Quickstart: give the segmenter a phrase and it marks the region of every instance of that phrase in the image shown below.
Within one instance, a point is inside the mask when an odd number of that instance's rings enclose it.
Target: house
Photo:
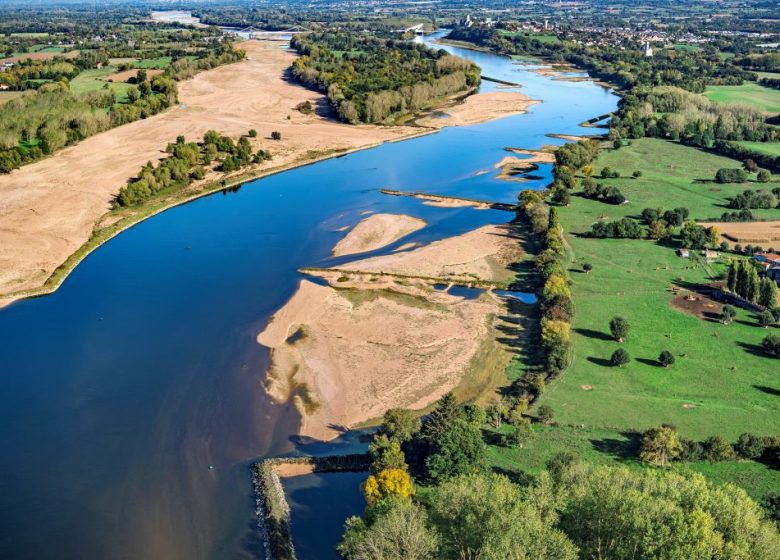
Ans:
[[[703,250],[702,254],[707,262],[712,262],[716,260],[720,257],[719,252],[711,250]]]
[[[758,252],[753,255],[753,259],[759,263],[763,264],[765,267],[769,266],[773,264],[780,264],[780,254],[773,253],[767,252]]]
[[[649,41],[645,42],[644,49],[644,56],[647,57],[652,57],[653,55],[653,50],[651,46]]]
[[[677,254],[681,257],[684,258],[688,258],[690,257],[690,253],[689,249],[685,248],[681,248],[677,250]]]

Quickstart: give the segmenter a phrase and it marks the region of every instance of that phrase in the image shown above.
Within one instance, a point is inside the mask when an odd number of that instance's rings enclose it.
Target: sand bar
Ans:
[[[416,120],[419,125],[440,128],[448,126],[460,126],[476,124],[512,115],[525,113],[530,106],[539,102],[522,93],[513,91],[498,91],[494,92],[482,93],[469,96],[457,104],[439,111],[446,114],[446,118],[430,116]]]
[[[307,100],[316,106],[322,103],[323,96],[287,81],[284,74],[296,55],[274,43],[249,40],[241,45],[247,52],[247,60],[198,74],[192,79],[179,84],[180,105],[162,114],[122,126],[89,138],[50,157],[0,177],[0,296],[39,289],[56,268],[87,241],[99,220],[109,210],[112,199],[129,178],[133,177],[144,163],[165,158],[164,147],[179,135],[192,139],[200,138],[209,128],[236,137],[251,128],[259,130],[259,139],[253,140],[254,148],[264,147],[272,151],[274,158],[259,169],[303,163],[311,153],[321,153],[325,150],[352,150],[421,133],[419,128],[403,127],[352,126],[315,115],[304,115],[293,109],[297,104]],[[275,129],[283,134],[280,142],[265,139]]]
[[[340,256],[361,253],[376,250],[393,243],[409,234],[428,225],[424,220],[403,214],[374,214],[358,223],[333,249],[334,256]]]

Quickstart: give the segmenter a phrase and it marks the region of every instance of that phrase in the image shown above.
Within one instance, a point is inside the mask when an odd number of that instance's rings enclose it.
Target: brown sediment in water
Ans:
[[[332,251],[334,256],[342,256],[372,251],[386,246],[428,225],[424,220],[403,214],[374,214],[359,222],[344,238],[339,241]]]
[[[277,403],[292,399],[302,414],[301,435],[327,440],[337,436],[340,431],[377,418],[391,407],[424,408],[448,391],[459,388],[475,398],[487,393],[506,380],[504,371],[511,355],[496,339],[495,329],[497,318],[505,313],[503,302],[487,293],[475,299],[467,299],[433,289],[432,282],[438,277],[455,276],[471,282],[507,280],[506,262],[518,260],[518,243],[508,226],[489,226],[410,251],[356,261],[335,270],[323,269],[312,273],[328,281],[326,287],[304,279],[294,297],[277,312],[258,338],[259,343],[271,349],[272,366],[267,373],[266,389]]]

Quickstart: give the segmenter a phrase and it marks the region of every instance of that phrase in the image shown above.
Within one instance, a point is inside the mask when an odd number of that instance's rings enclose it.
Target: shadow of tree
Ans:
[[[594,357],[590,356],[592,357],[587,357],[587,360],[597,365],[605,367],[613,367],[609,359],[600,358]]]
[[[610,341],[614,340],[610,335],[601,331],[597,331],[592,329],[579,328],[575,328],[574,331],[580,335],[599,340]]]
[[[780,389],[762,385],[753,385],[754,388],[760,391],[771,395],[780,397]]]
[[[621,440],[613,438],[595,439],[591,439],[590,442],[594,450],[607,455],[618,460],[628,461],[629,460],[635,460],[638,456],[641,445],[641,433],[627,431],[620,433],[626,440]]]

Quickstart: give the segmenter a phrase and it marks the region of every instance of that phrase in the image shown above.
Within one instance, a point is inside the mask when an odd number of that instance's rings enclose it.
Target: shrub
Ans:
[[[766,183],[770,181],[771,179],[771,174],[768,170],[764,169],[762,169],[758,171],[757,177],[757,181],[761,183]]]
[[[719,183],[741,183],[747,181],[747,173],[742,169],[720,168],[716,173],[715,180]]]
[[[271,134],[271,138],[274,140],[281,140],[282,138],[281,132],[277,131],[273,131]]]
[[[254,138],[258,137],[258,133],[256,129],[250,129],[248,132],[249,137]]]
[[[769,335],[762,340],[762,347],[766,353],[776,358],[780,358],[780,336],[774,335]]]
[[[704,450],[703,454],[703,458],[709,461],[715,462],[733,459],[735,455],[733,446],[721,436],[712,436],[703,442],[703,446]]]
[[[621,367],[626,364],[630,362],[630,355],[626,350],[622,349],[617,349],[610,358],[610,363],[612,366]]]
[[[662,365],[662,366],[667,368],[671,366],[675,363],[675,358],[671,352],[665,350],[660,353],[659,357],[659,361]]]
[[[724,305],[722,310],[720,316],[721,321],[725,324],[730,324],[736,315],[736,311],[734,307],[730,305]]]
[[[773,325],[775,321],[774,317],[771,311],[767,310],[763,310],[759,315],[759,322],[762,327],[767,328]]]
[[[584,263],[582,266],[582,268],[585,273],[589,273],[592,269],[593,268],[591,264],[589,263]]]
[[[734,450],[742,457],[749,459],[755,459],[760,457],[764,451],[764,443],[762,438],[749,433],[742,433],[739,437],[734,445]]]
[[[609,327],[613,338],[619,342],[623,342],[628,337],[630,330],[630,323],[624,318],[620,316],[615,316],[610,322]]]
[[[547,424],[553,420],[554,416],[554,410],[548,405],[541,405],[537,412],[537,416],[540,422]]]

